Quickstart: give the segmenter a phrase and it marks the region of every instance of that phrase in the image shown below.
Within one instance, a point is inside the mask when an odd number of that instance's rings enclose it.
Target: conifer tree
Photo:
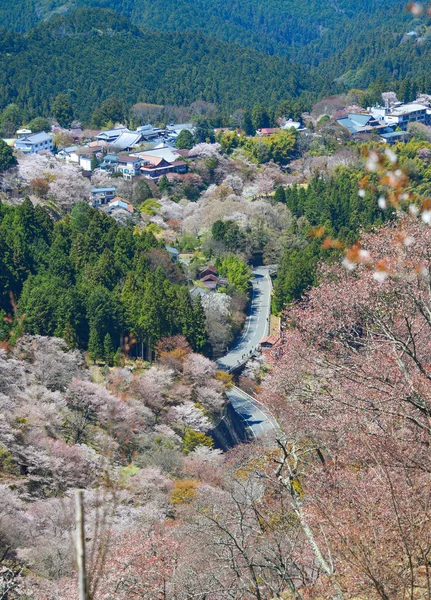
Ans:
[[[109,333],[106,333],[104,340],[104,357],[105,361],[109,366],[113,366],[114,362],[115,351],[111,336]]]
[[[90,328],[90,333],[88,345],[88,352],[90,359],[95,363],[97,359],[103,357],[104,352],[102,343],[101,342],[99,332],[93,327]]]
[[[208,340],[208,334],[206,328],[206,318],[204,310],[202,305],[201,298],[198,296],[195,301],[193,307],[194,323],[193,342],[192,340],[193,349],[198,352],[202,352],[205,354],[209,353],[210,348]]]
[[[76,333],[73,327],[69,321],[68,321],[64,327],[63,336],[62,336],[68,347],[73,350],[77,348],[78,346],[78,341]]]

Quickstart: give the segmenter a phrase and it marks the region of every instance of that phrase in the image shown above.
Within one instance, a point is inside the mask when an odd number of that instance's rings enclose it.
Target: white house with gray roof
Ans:
[[[15,148],[18,149],[27,154],[33,154],[44,151],[48,151],[52,152],[53,148],[53,138],[45,132],[41,132],[36,134],[31,135],[27,135],[15,140],[14,145]]]

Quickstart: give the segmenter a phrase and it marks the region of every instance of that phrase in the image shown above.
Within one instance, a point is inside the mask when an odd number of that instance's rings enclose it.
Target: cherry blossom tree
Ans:
[[[365,592],[368,598],[395,598],[414,597],[414,589],[423,588],[425,597],[429,597],[428,550],[431,533],[426,516],[430,498],[430,465],[427,449],[430,435],[429,378],[430,351],[429,338],[429,279],[431,236],[429,226],[411,218],[363,237],[361,249],[350,250],[363,253],[361,262],[353,272],[336,265],[321,269],[321,283],[302,304],[288,311],[283,344],[273,352],[275,371],[261,397],[277,415],[285,436],[280,439],[279,474],[322,572],[317,585],[322,595],[331,593],[349,598]]]

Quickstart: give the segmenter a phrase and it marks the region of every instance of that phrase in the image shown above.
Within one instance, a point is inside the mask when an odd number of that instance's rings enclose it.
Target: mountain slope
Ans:
[[[0,107],[13,101],[24,107],[30,113],[48,114],[50,100],[59,92],[67,92],[75,105],[77,117],[84,119],[107,97],[115,95],[129,104],[141,101],[163,104],[169,103],[186,104],[198,99],[219,103],[228,109],[251,106],[261,100],[272,106],[284,98],[297,95],[308,83],[300,68],[281,58],[268,56],[230,44],[213,40],[197,33],[144,32],[113,11],[101,9],[81,9],[66,17],[57,17],[46,23],[41,23],[24,35],[0,32]]]
[[[232,0],[229,4],[219,0],[124,0],[17,0],[13,3],[8,0],[0,0],[0,21],[5,27],[24,32],[38,22],[59,13],[67,13],[78,7],[98,7],[114,9],[137,25],[162,31],[200,30],[205,34],[220,40],[232,42],[272,54],[287,54],[294,56],[296,52],[314,41],[326,42],[329,38],[337,40],[333,52],[345,47],[344,41],[347,33],[365,30],[369,35],[387,25],[408,23],[412,18],[403,10],[406,0],[311,0],[305,3],[294,0]]]

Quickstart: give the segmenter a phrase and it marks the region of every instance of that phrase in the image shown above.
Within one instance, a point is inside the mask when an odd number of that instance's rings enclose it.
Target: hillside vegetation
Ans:
[[[212,40],[195,33],[175,33],[142,31],[114,12],[106,10],[82,9],[67,17],[58,17],[46,24],[40,24],[24,36],[3,31],[0,36],[0,80],[6,82],[0,93],[0,106],[15,102],[32,114],[49,114],[50,100],[59,93],[67,91],[76,108],[76,116],[82,119],[87,118],[100,101],[111,96],[117,96],[130,105],[140,101],[162,104],[188,104],[198,99],[221,104],[229,109],[251,106],[262,99],[273,105],[287,96],[297,95],[305,87],[306,79],[300,68],[281,58],[267,56],[229,44]]]

